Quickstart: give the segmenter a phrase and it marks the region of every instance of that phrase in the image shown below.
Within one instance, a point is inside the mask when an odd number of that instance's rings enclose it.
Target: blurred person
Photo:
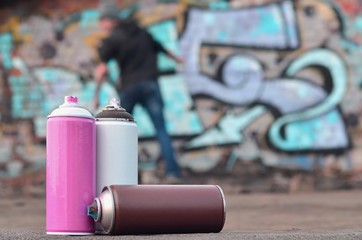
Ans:
[[[107,32],[108,37],[104,39],[99,46],[98,51],[100,62],[96,68],[95,73],[96,88],[92,107],[99,108],[99,93],[103,78],[107,72],[107,62],[112,59],[116,60],[121,71],[120,75],[120,79],[116,84],[116,88],[119,94],[122,107],[126,109],[131,114],[136,103],[140,103],[148,112],[156,130],[157,139],[160,145],[162,156],[165,162],[166,168],[164,183],[182,183],[182,175],[178,165],[175,159],[171,139],[166,130],[163,112],[163,103],[159,87],[157,81],[158,76],[157,61],[157,52],[163,52],[180,64],[183,60],[165,49],[159,42],[155,41],[149,33],[144,29],[140,27],[132,20],[121,20],[119,17],[119,7],[113,2],[108,1],[106,2],[101,2],[98,8],[100,15],[100,27]],[[143,183],[158,183],[161,181],[156,176],[153,171],[144,171],[141,178]]]

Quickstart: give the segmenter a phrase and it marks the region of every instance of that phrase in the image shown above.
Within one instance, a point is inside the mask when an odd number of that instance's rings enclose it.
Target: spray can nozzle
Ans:
[[[125,111],[125,109],[121,107],[121,102],[119,98],[109,98],[108,103],[108,105],[102,110],[118,110]]]
[[[116,98],[110,98],[108,102],[107,108],[108,106],[108,108],[112,108],[112,107],[116,109],[117,109],[121,108],[120,99]]]
[[[87,215],[92,217],[95,220],[93,221],[98,221],[98,206],[97,201],[94,201],[90,204],[92,205],[87,206]]]
[[[64,103],[58,107],[61,107],[59,108],[66,107],[80,107],[79,103],[78,102],[78,98],[75,96],[65,96],[64,101]]]
[[[65,102],[70,103],[76,103],[77,105],[78,101],[78,98],[75,96],[65,96]]]

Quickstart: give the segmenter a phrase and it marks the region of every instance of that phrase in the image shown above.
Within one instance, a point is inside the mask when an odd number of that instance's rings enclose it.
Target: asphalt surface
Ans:
[[[219,240],[238,239],[335,239],[341,240],[348,239],[362,239],[362,191],[336,191],[334,192],[325,192],[289,194],[226,194],[227,213],[225,226],[221,233],[203,234],[183,234],[120,236],[104,236],[100,235],[88,236],[73,236],[47,235],[45,228],[45,198],[0,198],[0,239],[99,239],[165,239],[169,240],[178,239],[196,240],[211,239]]]
[[[105,240],[115,239],[132,240],[184,240],[184,239],[191,240],[233,240],[237,239],[244,240],[263,240],[267,239],[284,240],[282,239],[301,240],[309,239],[318,240],[324,239],[333,240],[343,240],[362,239],[362,231],[348,231],[323,233],[317,232],[261,232],[250,232],[246,233],[230,232],[226,232],[207,234],[178,234],[156,235],[137,235],[115,236],[105,236],[101,235],[89,236],[70,236],[48,235],[43,231],[39,230],[35,231],[15,230],[2,230],[0,233],[0,239],[23,240],[53,239],[79,239],[86,240],[84,239]]]

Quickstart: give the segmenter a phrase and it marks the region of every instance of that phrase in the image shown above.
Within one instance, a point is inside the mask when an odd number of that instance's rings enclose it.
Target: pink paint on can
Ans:
[[[94,224],[87,216],[86,208],[89,203],[95,197],[96,183],[96,134],[95,121],[91,114],[79,105],[76,97],[67,96],[63,105],[56,109],[49,115],[47,125],[47,161],[46,204],[46,229],[48,234],[79,235],[85,235],[94,234]]]

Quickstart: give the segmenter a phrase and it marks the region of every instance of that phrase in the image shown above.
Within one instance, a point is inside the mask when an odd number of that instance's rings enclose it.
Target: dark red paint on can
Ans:
[[[138,234],[183,233],[199,233],[220,232],[224,226],[225,220],[225,200],[224,195],[220,187],[213,185],[114,185],[104,188],[102,193],[88,208],[89,215],[102,225],[106,234]]]

